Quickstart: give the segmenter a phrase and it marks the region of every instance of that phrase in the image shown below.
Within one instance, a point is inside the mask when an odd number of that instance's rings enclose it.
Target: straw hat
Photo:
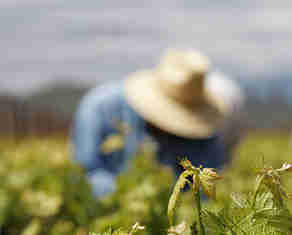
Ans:
[[[125,89],[126,99],[136,112],[141,115],[144,119],[163,130],[178,136],[193,138],[203,138],[212,136],[221,124],[224,119],[231,111],[228,105],[222,98],[206,89],[206,79],[210,66],[208,58],[196,51],[184,51],[170,50],[162,58],[161,62],[155,69],[137,72],[128,77],[125,83]]]

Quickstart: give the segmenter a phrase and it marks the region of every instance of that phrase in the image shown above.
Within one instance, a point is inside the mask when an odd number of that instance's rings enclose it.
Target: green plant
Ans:
[[[202,216],[201,197],[200,190],[202,189],[207,196],[211,198],[215,198],[215,194],[216,190],[215,185],[215,181],[222,178],[211,168],[203,168],[201,167],[197,168],[193,166],[189,160],[185,159],[180,162],[180,163],[185,169],[179,177],[169,201],[168,208],[168,216],[170,225],[173,226],[174,224],[174,217],[175,211],[180,194],[181,190],[188,184],[188,185],[192,190],[195,202],[195,208],[197,212],[198,227],[197,229],[201,235],[205,235],[205,227],[202,221]],[[188,178],[192,178],[191,182]]]
[[[281,180],[282,175],[288,172],[292,171],[292,165],[284,163],[281,168],[275,169],[271,167],[265,167],[257,171],[257,178],[253,192],[248,192],[247,194],[239,193],[232,193],[230,201],[217,211],[213,208],[203,208],[200,199],[200,189],[202,188],[205,194],[211,198],[215,198],[215,181],[221,178],[213,169],[205,168],[196,168],[187,160],[183,160],[181,163],[185,170],[180,176],[177,182],[169,201],[168,211],[168,215],[171,227],[168,234],[188,234],[186,233],[203,235],[207,234],[232,235],[244,234],[242,235],[261,234],[292,234],[292,216],[284,203],[284,199],[288,199],[289,195],[282,185]],[[195,202],[195,208],[197,212],[197,217],[194,224],[188,227],[184,222],[174,227],[174,215],[181,190],[188,184],[192,189]],[[187,178],[191,176],[192,182]]]

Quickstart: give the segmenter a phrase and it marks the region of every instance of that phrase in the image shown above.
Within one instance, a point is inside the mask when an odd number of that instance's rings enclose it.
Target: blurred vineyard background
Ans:
[[[116,228],[121,227],[128,228],[138,221],[148,228],[140,234],[165,234],[168,224],[166,213],[168,201],[174,181],[174,177],[169,169],[161,170],[156,163],[151,153],[146,151],[142,152],[130,171],[119,178],[118,188],[117,192],[101,201],[96,200],[93,196],[82,169],[72,161],[72,155],[70,143],[68,136],[70,130],[72,119],[78,103],[88,88],[77,88],[65,86],[52,87],[30,97],[23,97],[1,96],[0,123],[1,136],[0,143],[0,176],[2,184],[0,191],[0,214],[1,234],[10,235],[14,234],[31,235],[43,234],[47,235],[72,234],[86,235],[90,232],[98,232],[106,230],[110,226]],[[224,179],[218,186],[218,197],[221,202],[228,201],[231,192],[246,192],[253,187],[254,176],[251,172],[255,166],[265,164],[279,167],[285,161],[291,162],[292,150],[290,136],[292,109],[286,96],[279,92],[269,92],[270,96],[264,99],[259,96],[255,90],[245,88],[248,95],[245,108],[239,116],[230,120],[224,131],[224,138],[232,158],[231,164],[223,171]],[[186,203],[180,207],[177,219],[184,218],[190,218],[193,213],[189,194],[184,195]],[[287,179],[285,183],[292,193],[291,180]]]

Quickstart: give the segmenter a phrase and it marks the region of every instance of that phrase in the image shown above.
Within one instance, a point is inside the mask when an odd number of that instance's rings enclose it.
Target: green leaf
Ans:
[[[204,192],[207,196],[213,199],[217,198],[216,197],[216,181],[223,178],[217,174],[214,169],[210,168],[204,168],[201,172],[199,176],[201,185]]]

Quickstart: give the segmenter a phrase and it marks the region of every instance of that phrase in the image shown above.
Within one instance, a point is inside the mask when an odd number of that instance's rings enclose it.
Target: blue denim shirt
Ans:
[[[108,193],[115,191],[115,179],[118,174],[126,170],[135,154],[145,139],[149,137],[156,143],[157,149],[157,158],[161,163],[171,166],[177,175],[181,173],[181,168],[178,164],[178,157],[186,157],[196,166],[201,165],[205,167],[220,168],[225,162],[225,155],[224,146],[221,142],[218,136],[205,139],[189,139],[165,133],[156,134],[148,128],[145,121],[130,107],[125,98],[123,88],[123,80],[98,87],[90,91],[82,100],[77,111],[73,125],[73,142],[75,159],[86,169],[90,181],[93,186],[94,192],[96,196],[101,197]],[[111,137],[120,134],[120,130],[117,127],[117,122],[125,124],[129,127],[129,131],[123,136],[125,137],[123,146],[111,151],[102,151],[104,142]]]

